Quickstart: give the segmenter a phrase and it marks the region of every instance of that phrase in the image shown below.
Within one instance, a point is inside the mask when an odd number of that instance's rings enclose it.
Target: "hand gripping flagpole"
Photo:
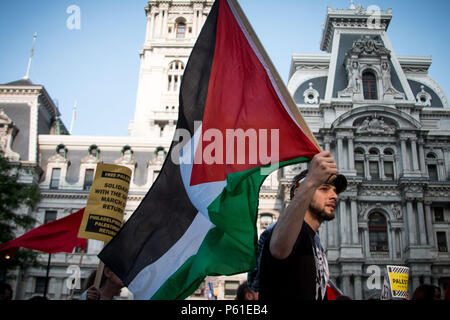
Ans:
[[[277,86],[282,97],[297,123],[305,134],[318,149],[321,153],[323,150],[313,134],[302,115],[298,109],[296,104],[267,53],[239,4],[237,0],[227,0],[232,4],[249,35],[262,57],[268,68]],[[336,175],[332,174],[326,183],[332,183],[336,179]]]

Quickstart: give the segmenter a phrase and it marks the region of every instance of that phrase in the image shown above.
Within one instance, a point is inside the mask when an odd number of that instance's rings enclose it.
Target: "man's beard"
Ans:
[[[312,215],[321,223],[324,221],[330,221],[334,219],[335,217],[334,210],[332,213],[328,214],[325,210],[325,205],[321,208],[313,201],[312,201],[309,206],[309,210]]]

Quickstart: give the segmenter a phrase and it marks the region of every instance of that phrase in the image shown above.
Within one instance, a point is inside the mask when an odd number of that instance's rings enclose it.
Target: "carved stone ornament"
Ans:
[[[319,102],[319,92],[315,89],[313,88],[313,84],[311,81],[309,84],[309,88],[306,90],[305,90],[303,94],[305,103],[310,104],[318,104]]]
[[[380,117],[376,114],[375,115],[370,117],[366,117],[357,128],[356,133],[360,133],[381,134],[394,134],[396,129],[395,125],[385,123],[384,118]]]
[[[20,155],[11,149],[12,143],[18,130],[15,126],[13,121],[7,116],[3,109],[0,109],[0,152],[3,153],[3,156],[11,160],[16,161],[20,160]]]
[[[125,149],[122,156],[114,161],[115,164],[120,165],[128,165],[135,166],[136,163],[134,154],[131,149]]]
[[[361,36],[361,38],[353,42],[353,46],[346,54],[344,62],[347,74],[348,83],[346,88],[338,93],[338,98],[347,98],[356,95],[361,99],[363,98],[362,91],[362,75],[365,70],[372,70],[376,75],[378,80],[381,80],[382,88],[379,89],[384,99],[405,99],[405,95],[394,88],[391,81],[391,76],[390,51],[384,45],[379,35],[372,38],[369,36]]]
[[[426,106],[431,107],[431,102],[432,98],[430,94],[424,90],[424,86],[422,84],[421,86],[421,90],[416,96],[417,103],[422,106]]]
[[[392,212],[396,218],[396,219],[400,219],[402,216],[402,210],[400,205],[396,203],[392,203],[390,207]]]

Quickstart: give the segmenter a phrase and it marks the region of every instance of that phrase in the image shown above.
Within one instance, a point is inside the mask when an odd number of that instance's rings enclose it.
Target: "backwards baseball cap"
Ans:
[[[338,194],[346,190],[347,186],[347,180],[345,176],[341,174],[336,174],[336,178],[330,183],[336,187],[336,193]],[[292,199],[294,196],[295,189],[298,188],[301,183],[306,177],[308,173],[308,170],[304,170],[299,174],[294,177],[293,180],[290,191],[290,198]]]

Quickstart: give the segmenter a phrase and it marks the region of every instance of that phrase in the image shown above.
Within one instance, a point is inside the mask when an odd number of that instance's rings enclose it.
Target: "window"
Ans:
[[[355,161],[355,163],[356,175],[361,177],[365,177],[364,165],[364,161]]]
[[[185,38],[186,28],[186,24],[183,22],[178,22],[176,28],[176,37],[180,39],[181,38]]]
[[[387,225],[385,217],[380,213],[376,212],[369,215],[369,234],[370,252],[388,252],[388,242]]]
[[[184,71],[184,64],[180,61],[174,61],[169,65],[168,74],[168,83],[167,90],[170,91],[177,92],[179,89],[182,80],[182,76]]]
[[[444,232],[437,232],[436,234],[438,247],[438,251],[441,252],[448,252],[447,241],[446,237],[446,233]]]
[[[379,171],[379,165],[377,161],[370,161],[369,164],[369,172],[372,179],[378,179],[380,178]]]
[[[355,158],[355,167],[357,176],[359,176],[365,178],[365,167],[364,160],[365,162],[364,153],[365,153],[363,149],[359,147],[354,150],[355,155],[354,160]]]
[[[57,215],[57,211],[53,210],[46,210],[45,213],[44,220],[44,224],[48,223],[52,221],[56,220]]]
[[[58,189],[59,187],[60,179],[61,169],[59,168],[53,168],[52,171],[51,179],[50,184],[50,189]]]
[[[225,281],[225,285],[224,283],[225,289],[225,293],[224,291],[225,296],[235,296],[237,292],[237,290],[239,286],[239,281]]]
[[[85,174],[85,176],[83,188],[85,190],[90,190],[93,183],[94,177],[94,169],[86,169]]]
[[[444,222],[444,208],[442,207],[435,207],[433,208],[434,214],[434,218],[435,222]]]
[[[43,294],[45,292],[46,282],[46,277],[36,277],[35,282],[35,288],[34,292],[39,294]]]
[[[394,180],[394,167],[393,162],[389,161],[385,161],[384,164],[384,174],[387,180]]]
[[[369,100],[377,100],[378,98],[377,93],[377,89],[376,78],[373,72],[369,71],[365,71],[362,75],[363,89],[364,99]]]
[[[438,181],[439,179],[438,169],[437,160],[438,160],[436,155],[435,154],[430,152],[426,156],[426,158],[428,173],[430,181]]]
[[[433,164],[429,164],[427,165],[429,177],[431,181],[438,181],[438,178],[437,165]]]

